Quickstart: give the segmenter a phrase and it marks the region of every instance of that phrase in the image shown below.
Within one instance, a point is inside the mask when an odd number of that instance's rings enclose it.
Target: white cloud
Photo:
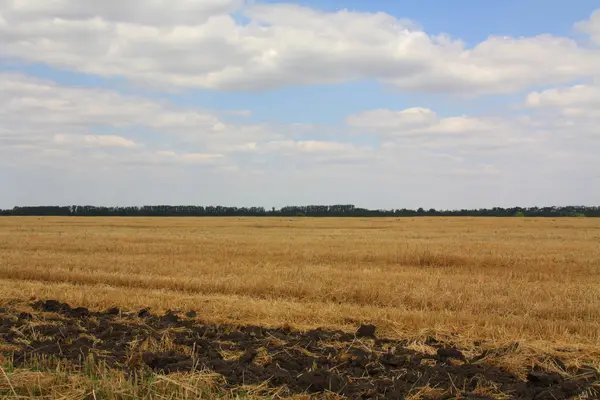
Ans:
[[[600,104],[600,85],[587,84],[587,85],[582,84],[564,88],[555,88],[546,90],[539,92],[533,92],[528,95],[526,102],[528,106],[535,107],[561,106],[580,105],[596,105]]]
[[[68,126],[74,129],[107,123],[112,126],[122,128],[137,125],[143,125],[155,128],[185,128],[194,127],[211,131],[221,122],[214,115],[198,110],[183,111],[170,109],[168,104],[139,97],[122,95],[114,91],[103,89],[61,86],[49,81],[35,78],[18,73],[0,73],[0,103],[3,107],[0,116],[21,124],[34,114],[34,121],[45,131],[54,126]]]
[[[581,84],[568,87],[554,88],[538,92],[533,92],[528,95],[525,102],[526,106],[537,109],[550,109],[559,110],[560,113],[566,116],[583,118],[586,117],[596,117],[600,118],[600,81],[595,83]]]
[[[227,110],[229,111],[224,111],[223,114],[234,115],[234,116],[245,117],[250,117],[252,114],[253,113],[249,110]]]
[[[55,134],[53,138],[55,143],[87,147],[110,147],[131,148],[138,147],[134,141],[115,135],[79,135]]]
[[[288,140],[284,141],[272,141],[265,144],[265,149],[269,151],[282,151],[291,150],[301,152],[312,153],[353,152],[357,151],[357,147],[349,143],[330,142],[320,141],[297,141]]]
[[[421,130],[422,133],[458,134],[463,134],[476,132],[480,134],[496,130],[505,128],[502,123],[489,119],[476,118],[465,116],[456,116],[440,119],[436,124],[426,127]]]
[[[350,127],[368,133],[374,133],[399,137],[414,136],[418,135],[423,136],[463,135],[471,133],[481,134],[506,129],[505,123],[491,118],[479,118],[464,116],[454,116],[440,119],[434,111],[424,108],[411,108],[397,111],[383,109],[366,111],[346,117],[346,124]]]
[[[196,153],[189,153],[185,154],[180,155],[184,160],[194,162],[205,162],[211,160],[219,159],[225,157],[221,154],[216,154]]]
[[[294,162],[313,163],[327,162],[334,163],[364,162],[373,153],[370,149],[341,141],[294,139],[296,135],[305,136],[318,130],[311,124],[295,124],[276,126],[241,123],[233,124],[219,118],[220,111],[210,112],[195,108],[177,106],[165,101],[126,95],[106,89],[64,86],[46,80],[35,78],[18,73],[0,73],[0,84],[4,90],[0,91],[0,143],[5,162],[10,157],[12,165],[28,165],[32,162],[69,167],[96,162],[133,166],[212,165],[232,172],[240,158],[247,164],[278,158],[280,163]]]
[[[390,131],[413,130],[418,128],[427,127],[435,124],[438,120],[436,113],[431,110],[424,108],[410,108],[399,111],[394,111],[385,109],[371,110],[352,115],[346,118],[346,123],[350,126],[357,128],[363,128]]]
[[[491,176],[491,177],[500,175],[503,171],[495,165],[483,164],[479,164],[468,168],[455,168],[448,171],[441,171],[441,175],[462,176],[469,176],[473,177],[480,176]]]
[[[600,119],[593,117],[592,110],[599,109],[590,107],[586,119],[579,115],[551,112],[534,113],[526,116],[516,114],[500,116],[489,115],[476,117],[468,116],[458,116],[427,118],[425,123],[420,119],[418,124],[406,123],[405,115],[412,115],[419,110],[418,115],[436,115],[432,110],[423,109],[365,111],[347,118],[346,122],[351,129],[361,134],[378,138],[383,142],[378,155],[389,161],[399,154],[406,158],[408,152],[429,157],[434,154],[461,164],[460,168],[453,166],[439,169],[437,173],[449,173],[461,171],[460,176],[467,173],[461,169],[480,171],[479,164],[494,165],[484,171],[488,174],[495,173],[518,173],[519,169],[534,171],[547,171],[557,168],[556,160],[560,160],[560,167],[579,165],[574,169],[583,168],[580,160],[587,160],[588,168],[595,164],[600,169],[600,160],[591,163],[593,153],[600,152],[600,143],[595,138],[599,137],[597,128]],[[555,96],[553,91],[552,95],[542,96],[544,103],[559,99],[565,101],[560,95]],[[576,98],[589,100],[590,96],[571,96]],[[572,111],[574,105],[569,102],[569,106]],[[439,159],[434,165],[440,165]],[[421,170],[424,165],[418,164]]]
[[[140,153],[128,156],[125,163],[129,165],[138,166],[154,166],[177,165],[221,165],[227,161],[225,155],[216,153],[189,153],[177,152],[169,150],[159,150],[161,151]]]
[[[8,17],[19,18],[29,21],[34,21],[51,15],[56,18],[82,20],[100,17],[108,21],[145,24],[160,26],[176,24],[187,25],[194,25],[204,23],[208,17],[234,11],[243,4],[243,0],[180,0],[176,1],[162,0],[129,0],[125,3],[118,0],[103,0],[99,2],[92,0],[51,0],[40,2],[36,0],[1,0],[0,5]]]
[[[251,153],[256,151],[261,141],[275,140],[281,136],[265,125],[245,124],[233,124],[219,118],[219,111],[211,112],[196,108],[177,106],[168,102],[136,96],[128,96],[108,89],[62,86],[50,81],[31,77],[18,73],[0,73],[0,165],[23,168],[38,166],[84,170],[118,165],[132,167],[205,166],[219,168],[236,168],[235,161],[230,155],[240,151]]]
[[[218,114],[197,108],[178,107],[165,101],[150,99],[138,96],[128,96],[106,89],[62,86],[49,81],[31,77],[18,73],[0,72],[0,141],[5,144],[22,145],[27,142],[51,142],[88,147],[134,147],[137,143],[130,137],[122,137],[121,131],[130,131],[141,128],[150,130],[169,138],[171,142],[204,150],[220,152],[252,141],[278,138],[277,134],[270,132],[268,127],[254,124],[232,124],[219,118]],[[114,130],[120,132],[101,135],[93,131],[98,128]]]
[[[576,24],[576,29],[589,35],[592,41],[600,46],[600,9],[593,12],[589,20],[583,21]]]
[[[253,152],[257,150],[258,148],[258,143],[256,142],[246,142],[248,143],[244,143],[237,145],[233,145],[228,147],[227,150],[231,152],[238,152],[242,153],[247,152]]]
[[[0,38],[4,57],[33,62],[109,77],[124,77],[138,83],[160,87],[201,88],[220,90],[260,90],[283,86],[341,82],[362,79],[374,79],[403,89],[437,92],[456,92],[468,95],[486,93],[509,93],[535,85],[563,84],[584,77],[600,75],[600,50],[581,46],[571,39],[548,35],[520,38],[491,37],[472,48],[448,36],[430,35],[408,22],[383,13],[325,12],[290,4],[263,4],[242,6],[240,1],[216,0],[205,1],[195,0],[152,1],[151,5],[125,7],[115,1],[97,1],[63,0],[51,2],[5,0],[0,3]],[[588,21],[577,25],[597,40],[597,12]],[[235,10],[244,13],[250,20],[250,24],[240,24],[228,13]]]
[[[10,158],[12,165],[44,159],[43,163],[66,164],[68,159],[83,163],[95,160],[132,165],[215,165],[222,169],[257,170],[260,163],[263,172],[296,167],[310,171],[318,165],[361,166],[367,170],[376,170],[385,165],[389,172],[401,168],[405,160],[426,160],[432,157],[431,166],[440,169],[441,162],[470,163],[471,159],[484,156],[498,161],[520,154],[542,163],[552,159],[586,159],[585,154],[596,151],[598,143],[588,141],[597,133],[598,120],[590,113],[596,109],[595,85],[548,90],[529,96],[529,103],[536,104],[541,111],[559,105],[567,110],[585,106],[589,113],[587,119],[563,113],[523,116],[473,116],[463,115],[444,117],[429,109],[416,107],[403,110],[368,110],[346,118],[347,127],[338,127],[325,139],[325,132],[332,127],[307,124],[294,124],[277,126],[231,123],[218,117],[219,113],[175,105],[165,101],[125,95],[106,89],[69,87],[15,73],[1,73],[0,78],[0,149],[6,162]],[[437,171],[453,171],[449,166]],[[348,135],[349,129],[356,134]]]
[[[267,142],[255,150],[259,154],[265,154],[271,158],[283,160],[287,166],[292,166],[292,168],[299,168],[312,170],[311,166],[323,164],[331,165],[335,164],[343,166],[356,165],[354,166],[369,164],[373,166],[378,162],[379,156],[373,148],[366,146],[360,146],[352,143],[339,141],[303,140],[280,140]],[[322,173],[322,171],[314,171],[318,173]]]

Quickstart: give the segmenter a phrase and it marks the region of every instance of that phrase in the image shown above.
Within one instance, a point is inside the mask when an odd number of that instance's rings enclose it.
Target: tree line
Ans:
[[[360,208],[353,205],[323,205],[289,206],[279,208],[247,207],[205,206],[173,206],[165,205],[114,207],[90,206],[75,206],[35,206],[15,207],[11,209],[0,210],[0,215],[7,216],[124,216],[137,217],[162,216],[166,217],[185,216],[207,217],[214,216],[275,216],[286,217],[299,216],[322,217],[396,217],[441,216],[502,217],[524,216],[531,217],[600,217],[600,206],[522,207],[516,207],[504,208],[500,207],[473,209],[447,210],[426,209],[422,208],[415,209],[372,209]]]

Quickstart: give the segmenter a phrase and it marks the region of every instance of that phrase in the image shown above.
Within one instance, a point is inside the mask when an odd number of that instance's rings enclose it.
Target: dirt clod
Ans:
[[[111,315],[119,315],[120,313],[120,309],[116,307],[110,307],[106,312],[106,314]]]
[[[90,315],[90,313],[88,309],[84,307],[78,307],[74,309],[73,308],[70,312],[70,315],[75,318],[81,318],[86,317]]]
[[[331,391],[329,392],[339,393],[347,383],[345,379],[342,377],[326,370],[317,370],[306,373],[299,378],[300,384],[307,386],[307,391],[315,393],[316,392]]]
[[[160,316],[160,320],[163,324],[170,325],[175,324],[179,321],[179,317],[176,315],[172,313],[168,313],[161,317]]]
[[[71,308],[68,304],[64,303],[54,300],[50,300],[44,301],[40,300],[31,305],[36,310],[47,312],[53,312],[60,313],[67,312],[71,310]]]
[[[21,312],[18,317],[19,320],[31,320],[33,318],[32,314],[25,312]]]
[[[564,379],[558,374],[547,374],[542,372],[532,371],[527,374],[527,380],[532,383],[537,385],[544,386],[550,386],[554,384],[557,384]]]
[[[241,356],[239,360],[241,364],[248,364],[252,362],[255,358],[257,355],[257,351],[253,349],[249,349]]]
[[[376,329],[375,325],[361,325],[357,330],[355,333],[356,337],[361,338],[374,338]]]
[[[447,359],[451,358],[461,360],[465,360],[465,357],[461,351],[455,348],[441,348],[437,350],[437,354],[438,358],[443,359]]]

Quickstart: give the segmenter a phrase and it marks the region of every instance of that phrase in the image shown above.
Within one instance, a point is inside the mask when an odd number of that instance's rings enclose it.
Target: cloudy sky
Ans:
[[[600,205],[600,7],[597,0],[411,1],[371,0],[298,0],[289,3],[261,0],[0,0],[0,206],[47,204],[138,205],[147,204],[219,204],[236,206],[351,203],[372,208],[432,207],[439,208],[582,204]]]

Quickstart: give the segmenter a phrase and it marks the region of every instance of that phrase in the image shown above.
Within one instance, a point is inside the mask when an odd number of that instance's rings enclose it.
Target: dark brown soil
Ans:
[[[104,312],[91,312],[84,308],[73,308],[66,304],[49,300],[32,303],[35,313],[21,313],[0,309],[0,343],[17,346],[20,350],[3,356],[12,357],[15,367],[21,366],[36,355],[51,355],[76,365],[89,355],[113,368],[125,370],[133,377],[148,370],[166,374],[178,371],[209,369],[223,375],[229,389],[245,384],[260,384],[266,381],[272,387],[287,386],[287,393],[306,393],[333,392],[349,398],[379,398],[400,399],[424,386],[445,390],[447,398],[494,399],[473,393],[476,389],[490,388],[516,399],[569,399],[586,392],[595,394],[592,383],[600,381],[600,374],[591,368],[574,371],[564,375],[533,370],[522,380],[499,368],[486,364],[484,353],[468,359],[460,350],[431,338],[427,343],[438,350],[436,355],[428,355],[407,348],[406,342],[376,338],[375,326],[360,326],[354,334],[319,329],[302,333],[287,328],[269,329],[258,326],[233,327],[204,324],[191,318],[195,313],[174,311],[154,316],[148,308],[128,314],[114,307]],[[170,351],[146,351],[141,348],[132,348],[130,343],[142,343],[145,339],[152,339],[159,343],[170,343]]]

